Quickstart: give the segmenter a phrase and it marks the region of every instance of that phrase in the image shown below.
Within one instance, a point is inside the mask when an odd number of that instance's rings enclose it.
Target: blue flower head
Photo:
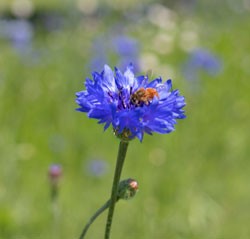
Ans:
[[[133,67],[131,63],[123,74],[117,67],[114,71],[107,65],[104,66],[104,70],[100,73],[95,72],[92,74],[93,80],[87,78],[85,83],[86,89],[77,93],[76,102],[80,107],[76,110],[87,113],[88,117],[98,119],[98,123],[103,123],[105,131],[111,124],[115,133],[124,140],[128,140],[137,137],[142,141],[144,133],[152,134],[154,132],[165,134],[172,132],[176,123],[176,119],[181,119],[186,117],[182,108],[186,105],[184,97],[180,95],[178,90],[172,90],[172,84],[170,79],[163,83],[161,78],[157,78],[150,82],[147,76],[140,76],[136,77],[133,72]]]
[[[218,57],[217,57],[206,49],[197,49],[190,53],[188,60],[184,63],[183,72],[185,76],[188,80],[196,80],[198,76],[198,71],[202,70],[206,72],[210,75],[212,76],[216,76],[221,70],[222,66],[221,62]]]

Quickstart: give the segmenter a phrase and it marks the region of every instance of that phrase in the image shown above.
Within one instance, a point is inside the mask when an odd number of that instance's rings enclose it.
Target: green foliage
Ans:
[[[124,167],[122,178],[135,178],[139,183],[139,191],[133,200],[125,202],[121,201],[117,205],[112,228],[111,238],[129,239],[134,238],[141,239],[164,238],[181,239],[250,238],[250,230],[246,223],[250,220],[250,192],[249,187],[250,173],[249,149],[250,85],[248,81],[250,74],[249,40],[250,16],[243,13],[231,13],[230,18],[223,14],[213,17],[200,14],[204,10],[199,8],[197,13],[193,11],[191,15],[176,11],[177,17],[174,28],[165,29],[145,21],[139,21],[138,25],[123,19],[123,15],[112,12],[104,17],[75,19],[70,23],[70,17],[66,18],[67,24],[63,29],[49,33],[41,31],[36,33],[33,43],[36,59],[33,54],[23,55],[14,50],[10,43],[0,40],[0,156],[0,238],[12,239],[23,238],[55,238],[65,239],[78,237],[89,218],[109,197],[118,145],[118,141],[110,130],[104,133],[102,127],[82,114],[75,111],[74,93],[81,90],[84,78],[91,76],[88,66],[91,55],[91,42],[101,32],[105,32],[121,19],[125,22],[127,32],[141,43],[141,58],[150,57],[156,59],[156,65],[152,64],[153,74],[173,79],[174,88],[179,88],[187,100],[186,112],[187,119],[180,121],[173,134],[146,136],[142,144],[136,140],[130,143]],[[186,59],[188,48],[183,46],[183,41],[187,43],[190,39],[182,39],[184,33],[197,34],[198,41],[192,40],[197,46],[207,48],[219,56],[223,64],[223,69],[217,76],[213,77],[204,72],[199,73],[198,90],[193,91],[191,83],[186,81],[181,72],[181,64]],[[57,205],[53,205],[50,199],[50,187],[47,173],[50,163],[61,163],[63,171]],[[92,158],[104,158],[109,166],[108,173],[100,177],[91,176],[86,170],[86,164]],[[86,238],[103,238],[106,212],[91,227]],[[158,34],[165,34],[173,40],[170,51],[163,54],[157,48],[156,41]],[[108,65],[116,65],[115,60]]]

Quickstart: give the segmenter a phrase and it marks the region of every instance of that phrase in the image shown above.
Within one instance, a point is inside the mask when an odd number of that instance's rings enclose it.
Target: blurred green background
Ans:
[[[132,177],[139,181],[139,192],[133,200],[117,203],[111,238],[132,239],[170,238],[175,239],[250,239],[250,163],[249,159],[250,77],[250,0],[198,1],[136,1],[94,0],[90,1],[26,0],[1,0],[0,7],[0,239],[61,239],[78,238],[85,224],[94,211],[109,198],[118,146],[118,141],[109,129],[104,133],[101,125],[75,110],[75,92],[84,90],[83,81],[104,61],[113,67],[124,59],[137,61],[139,74],[152,69],[154,77],[162,76],[164,80],[172,78],[174,88],[178,88],[186,98],[186,119],[178,122],[175,132],[168,135],[145,136],[142,143],[135,140],[130,143],[122,178]],[[63,170],[57,202],[51,203],[48,170],[53,163],[61,165]],[[106,216],[105,212],[91,227],[86,238],[103,238]],[[120,36],[125,37],[125,46],[116,46]],[[131,55],[126,56],[128,47]]]

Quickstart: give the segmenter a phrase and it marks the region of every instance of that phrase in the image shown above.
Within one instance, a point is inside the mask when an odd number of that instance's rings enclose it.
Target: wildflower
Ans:
[[[107,65],[104,66],[104,70],[100,73],[96,72],[92,74],[94,80],[86,79],[85,85],[87,89],[76,93],[76,102],[79,106],[78,111],[87,113],[88,117],[98,119],[98,123],[103,123],[105,131],[111,124],[115,133],[124,140],[129,140],[136,137],[142,142],[144,133],[151,134],[155,132],[163,134],[172,132],[176,123],[176,119],[186,118],[182,109],[185,105],[185,100],[183,96],[180,96],[178,90],[172,90],[172,83],[170,79],[163,83],[161,77],[149,82],[148,76],[140,76],[136,77],[133,72],[133,67],[131,63],[123,74],[117,67],[114,71]]]
[[[104,160],[100,159],[93,159],[87,162],[87,170],[88,174],[90,174],[92,176],[97,177],[101,177],[105,175],[106,174],[108,170],[108,166],[106,162]]]
[[[134,71],[137,72],[138,72],[140,68],[139,63],[139,46],[138,41],[133,38],[127,36],[122,34],[123,35],[115,36],[112,39],[112,45],[117,53],[119,57],[119,61],[118,65],[121,70],[126,69],[127,65],[131,62],[133,62]]]
[[[62,169],[61,165],[57,164],[52,164],[49,168],[48,173],[49,179],[50,179],[52,184],[57,184],[62,174]]]
[[[193,80],[197,79],[199,70],[202,70],[206,72],[211,76],[215,76],[220,72],[221,68],[221,63],[219,59],[214,55],[207,50],[205,49],[195,49],[190,55],[187,61],[185,62],[183,72],[185,76],[188,80]]]
[[[126,200],[130,199],[134,197],[138,191],[138,182],[135,180],[130,178],[125,180],[124,180],[119,183],[118,190],[118,199],[122,199]]]
[[[28,21],[24,20],[0,20],[0,38],[3,37],[10,40],[15,48],[21,51],[25,51],[29,49],[32,42],[33,34],[33,28],[32,24]]]
[[[53,164],[49,167],[48,172],[48,174],[50,182],[50,187],[51,187],[50,191],[51,195],[51,199],[54,200],[58,197],[59,183],[60,179],[62,175],[62,169],[61,165],[57,164]]]
[[[92,50],[93,54],[90,63],[90,70],[102,70],[103,66],[108,59],[117,59],[119,69],[125,70],[127,66],[130,62],[133,62],[134,70],[135,72],[139,72],[140,68],[139,57],[140,49],[139,42],[135,39],[121,32],[119,27],[119,31],[115,30],[115,32],[111,31],[109,34],[100,36],[93,41]]]

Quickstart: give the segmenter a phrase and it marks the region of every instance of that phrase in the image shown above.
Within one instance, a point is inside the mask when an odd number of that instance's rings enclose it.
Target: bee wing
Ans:
[[[156,87],[157,91],[159,95],[159,97],[161,100],[167,98],[171,93],[169,90],[169,89],[168,85],[164,84],[158,84]]]

